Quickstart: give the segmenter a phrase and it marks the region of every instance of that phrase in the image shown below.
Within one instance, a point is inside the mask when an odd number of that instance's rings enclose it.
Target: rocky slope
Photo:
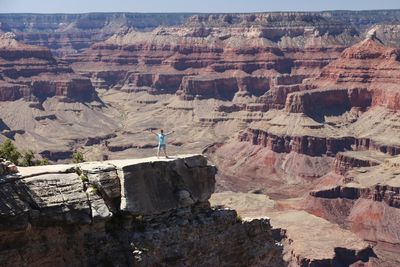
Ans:
[[[347,171],[343,171],[339,179],[339,183],[333,184],[328,182],[312,191],[304,202],[304,207],[310,212],[333,222],[343,225],[359,235],[364,239],[379,244],[380,250],[384,251],[385,257],[390,260],[392,266],[399,265],[398,251],[400,247],[399,231],[398,226],[395,222],[399,216],[399,173],[398,169],[399,163],[399,157],[387,159],[380,163],[376,163],[371,167],[366,166],[354,167],[355,169]],[[331,174],[329,174],[321,180],[327,180]]]
[[[0,36],[0,82],[1,140],[8,138],[14,139],[20,148],[31,149],[35,152],[52,160],[69,159],[75,149],[70,148],[80,142],[90,145],[112,136],[117,123],[106,114],[107,107],[99,98],[89,78],[77,74],[66,62],[55,59],[48,48],[24,44],[16,40],[14,34],[9,32]]]

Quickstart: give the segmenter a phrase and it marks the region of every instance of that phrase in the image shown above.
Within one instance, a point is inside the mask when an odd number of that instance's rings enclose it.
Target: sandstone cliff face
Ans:
[[[17,41],[14,34],[7,33],[0,36],[0,68],[2,75],[0,82],[0,101],[14,101],[18,99],[24,99],[34,101],[42,101],[49,97],[55,96],[64,98],[65,100],[82,101],[92,101],[97,96],[89,79],[75,74],[69,66],[54,59],[51,53],[47,48],[23,44]]]
[[[268,220],[254,220],[250,222],[241,222],[233,210],[210,208],[208,200],[214,188],[215,167],[208,165],[202,156],[186,156],[181,158],[166,160],[145,159],[86,163],[75,165],[61,165],[21,168],[18,175],[1,177],[0,265],[19,266],[28,264],[32,266],[83,266],[112,264],[121,266],[186,265],[208,266],[212,265],[233,266],[259,265],[264,266],[282,266],[281,250],[275,243]]]
[[[388,157],[384,154],[381,154],[377,152],[364,151],[360,152],[353,152],[350,151],[346,152],[337,153],[336,156],[334,166],[334,171],[339,174],[344,175],[348,171],[354,168],[364,167],[368,167],[380,165]]]

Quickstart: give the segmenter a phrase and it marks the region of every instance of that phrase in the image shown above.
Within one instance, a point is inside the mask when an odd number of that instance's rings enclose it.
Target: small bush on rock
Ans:
[[[81,163],[85,161],[85,160],[82,153],[78,151],[74,153],[73,154],[73,163]]]
[[[16,146],[12,143],[10,139],[6,139],[1,145],[0,143],[0,157],[10,161],[17,165],[18,165],[18,161],[21,156],[21,153],[18,151]]]

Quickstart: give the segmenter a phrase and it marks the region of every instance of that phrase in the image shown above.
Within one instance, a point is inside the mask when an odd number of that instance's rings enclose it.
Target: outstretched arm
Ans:
[[[171,131],[167,133],[164,135],[169,135],[175,132],[176,131]]]
[[[150,128],[149,132],[157,136],[157,133],[153,132],[152,128],[151,130]]]

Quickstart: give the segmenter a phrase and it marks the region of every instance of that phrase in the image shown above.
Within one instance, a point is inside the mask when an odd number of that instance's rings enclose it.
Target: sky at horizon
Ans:
[[[185,12],[192,13],[199,12],[207,13],[228,12],[257,12],[280,11],[313,11],[336,10],[363,10],[386,9],[400,9],[400,0],[382,0],[378,1],[374,0],[298,0],[199,0],[195,1],[187,0],[0,0],[0,13],[76,13],[99,12]]]

